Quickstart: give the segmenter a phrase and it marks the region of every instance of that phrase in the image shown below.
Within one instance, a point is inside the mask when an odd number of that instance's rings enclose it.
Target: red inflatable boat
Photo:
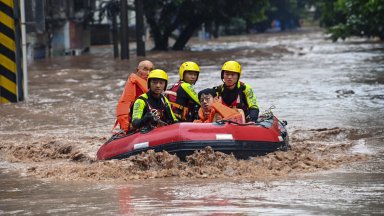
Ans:
[[[191,154],[196,150],[202,149],[207,146],[211,146],[213,150],[229,154],[233,153],[235,157],[245,159],[251,156],[256,156],[263,155],[278,150],[286,150],[289,148],[288,139],[288,134],[285,128],[286,122],[281,122],[272,114],[269,118],[260,120],[262,121],[252,124],[240,124],[224,120],[212,123],[178,123],[158,128],[148,131],[140,131],[129,135],[115,134],[104,144],[100,148],[97,153],[97,160],[116,159],[121,159],[152,149],[156,151],[165,151],[176,154],[182,159],[187,155]]]

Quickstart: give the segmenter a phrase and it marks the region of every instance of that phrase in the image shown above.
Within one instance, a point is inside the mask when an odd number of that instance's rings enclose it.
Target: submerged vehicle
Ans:
[[[222,120],[211,123],[197,123],[183,122],[152,129],[146,129],[130,134],[117,133],[101,146],[97,153],[97,160],[118,159],[122,159],[152,149],[156,151],[166,151],[172,154],[175,154],[182,159],[198,150],[209,146],[214,150],[229,154],[233,154],[236,158],[242,159],[246,159],[252,156],[260,156],[278,150],[285,150],[289,149],[289,137],[286,129],[287,121],[280,122],[270,111],[270,115],[262,115],[257,123],[249,123],[241,124],[226,120]]]

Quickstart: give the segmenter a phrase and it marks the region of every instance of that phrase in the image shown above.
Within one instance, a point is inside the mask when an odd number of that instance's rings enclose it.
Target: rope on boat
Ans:
[[[272,111],[272,109],[275,109],[276,107],[275,105],[271,105],[270,107],[261,114],[261,116],[264,116],[270,118],[268,117],[273,117],[274,115]],[[288,124],[287,121],[283,120],[284,121],[281,121],[278,119],[277,119],[281,125],[282,124],[284,126],[286,126]]]
[[[244,123],[239,123],[234,121],[228,120],[219,120],[214,123],[221,124],[228,123],[237,125],[242,126],[256,125],[264,127],[266,126],[262,124],[255,122],[257,123],[252,122]]]

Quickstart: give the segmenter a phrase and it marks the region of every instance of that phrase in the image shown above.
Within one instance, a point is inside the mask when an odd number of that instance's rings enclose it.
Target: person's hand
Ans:
[[[147,126],[151,123],[154,122],[154,118],[151,112],[149,112],[145,113],[140,119],[134,119],[132,122],[133,127],[137,129],[141,128],[142,127]]]
[[[154,115],[150,112],[149,112],[145,113],[146,114],[142,117],[142,121],[146,123],[148,123],[154,121]]]

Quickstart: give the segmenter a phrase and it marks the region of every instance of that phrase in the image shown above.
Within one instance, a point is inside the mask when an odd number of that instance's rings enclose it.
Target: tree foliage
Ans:
[[[336,42],[339,38],[344,39],[351,36],[374,37],[379,37],[384,40],[384,0],[322,0],[315,3],[319,11],[320,24],[328,28],[332,40]]]
[[[254,19],[263,15],[263,10],[267,4],[267,0],[260,0],[256,1],[252,0],[240,0],[236,1],[228,0],[218,0],[214,1],[198,0],[143,0],[143,4],[145,9],[145,16],[153,37],[155,45],[154,50],[167,50],[169,47],[169,39],[176,29],[179,32],[174,43],[171,48],[174,50],[182,50],[188,41],[201,26],[204,23],[215,23],[216,25],[228,22],[231,18],[240,17],[247,19]]]

